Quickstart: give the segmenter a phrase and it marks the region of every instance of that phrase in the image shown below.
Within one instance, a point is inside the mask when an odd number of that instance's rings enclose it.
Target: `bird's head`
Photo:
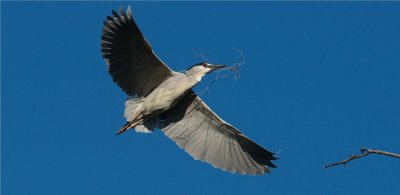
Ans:
[[[205,62],[201,62],[189,67],[186,71],[186,73],[190,74],[196,77],[196,78],[199,82],[203,76],[209,73],[219,69],[225,68],[227,66],[220,64],[212,64]]]

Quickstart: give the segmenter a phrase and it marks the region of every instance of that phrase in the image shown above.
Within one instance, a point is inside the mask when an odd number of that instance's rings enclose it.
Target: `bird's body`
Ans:
[[[131,119],[118,131],[118,135],[127,129],[132,128],[146,121],[146,119],[152,118],[168,110],[172,107],[193,87],[201,81],[201,77],[205,75],[208,71],[206,68],[202,67],[204,69],[196,68],[187,70],[183,73],[179,72],[172,72],[171,76],[169,77],[145,97],[138,100],[142,102],[141,103],[130,117]]]
[[[108,65],[109,71],[114,81],[130,96],[125,104],[125,117],[128,122],[117,132],[119,134],[133,127],[138,132],[151,132],[157,128],[161,130],[194,158],[210,163],[214,166],[232,172],[254,175],[269,172],[266,166],[275,167],[270,161],[275,159],[272,153],[266,150],[246,137],[237,129],[220,118],[193,92],[192,88],[201,81],[203,76],[215,70],[222,69],[225,65],[215,65],[204,62],[195,65],[182,72],[175,72],[168,68],[153,52],[149,44],[133,21],[129,7],[126,14],[121,8],[121,16],[113,11],[113,16],[108,18],[103,27],[102,44],[102,53]]]
[[[161,113],[166,111],[177,103],[182,97],[186,92],[198,83],[194,78],[183,73],[174,72],[173,76],[168,78],[168,79],[152,91],[145,99],[143,104],[144,114],[157,113]]]
[[[197,84],[200,82],[202,77],[210,71],[206,68],[201,66],[202,67],[194,67],[182,73],[180,72],[173,72],[172,76],[165,81],[153,90],[145,99],[143,105],[144,112],[146,115],[152,113],[161,113],[166,111],[177,103],[182,97],[186,93]]]

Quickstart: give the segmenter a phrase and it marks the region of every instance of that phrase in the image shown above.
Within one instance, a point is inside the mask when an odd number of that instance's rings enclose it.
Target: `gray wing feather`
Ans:
[[[246,137],[238,130],[218,117],[193,91],[190,91],[175,106],[166,112],[160,115],[161,121],[161,127],[162,131],[195,159],[203,161],[211,164],[217,168],[234,173],[246,174],[253,175],[257,174],[261,175],[269,171],[268,167],[276,168],[276,166],[270,162],[276,159],[271,152],[269,152]]]
[[[112,16],[108,16],[106,21],[104,23],[101,39],[101,48],[102,54],[108,66],[108,71],[120,88],[130,96],[135,96],[144,97],[169,77],[172,75],[172,71],[155,55],[150,45],[144,37],[132,17],[130,7],[128,7],[127,14],[120,8],[120,16],[114,11],[112,11]]]

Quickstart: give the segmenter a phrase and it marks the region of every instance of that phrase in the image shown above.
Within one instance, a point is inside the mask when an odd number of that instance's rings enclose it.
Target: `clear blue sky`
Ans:
[[[2,194],[38,194],[42,195],[71,194],[253,194],[400,194],[400,160],[387,157],[372,156],[350,163],[347,167],[323,168],[326,163],[344,159],[364,146],[400,153],[400,2],[250,2],[149,2],[119,3],[105,2],[1,2],[1,174]],[[100,52],[100,40],[102,24],[111,10],[132,5],[134,18],[160,58],[175,70],[182,70],[200,61],[192,50],[203,51],[209,62],[231,64],[240,61],[240,56],[233,48],[241,48],[247,62],[240,69],[241,79],[235,80],[231,77],[217,80],[202,97],[214,111],[261,145],[278,154],[277,168],[269,175],[255,177],[235,175],[217,170],[206,164],[194,160],[159,131],[149,135],[138,134],[131,131],[119,136],[114,135],[124,122],[123,114],[125,95],[111,80]],[[213,74],[195,89],[198,93],[214,78]]]

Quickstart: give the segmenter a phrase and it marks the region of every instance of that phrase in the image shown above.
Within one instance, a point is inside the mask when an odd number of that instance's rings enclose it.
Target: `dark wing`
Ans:
[[[154,54],[151,47],[142,34],[132,17],[130,7],[127,8],[127,15],[121,7],[119,16],[115,11],[111,11],[113,16],[108,16],[103,26],[101,48],[102,54],[108,66],[108,71],[120,88],[130,96],[138,95],[140,97],[146,96],[148,94],[156,87],[172,75],[172,71]]]
[[[161,128],[164,133],[182,148],[191,155],[194,159],[204,161],[211,164],[215,167],[235,173],[254,175],[257,174],[261,175],[269,171],[268,166],[273,168],[277,167],[270,161],[276,159],[273,154],[246,137],[237,129],[224,121],[219,117],[191,90],[177,105],[161,115]]]

